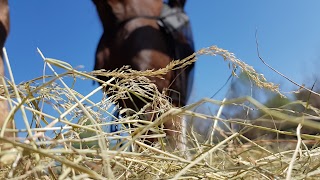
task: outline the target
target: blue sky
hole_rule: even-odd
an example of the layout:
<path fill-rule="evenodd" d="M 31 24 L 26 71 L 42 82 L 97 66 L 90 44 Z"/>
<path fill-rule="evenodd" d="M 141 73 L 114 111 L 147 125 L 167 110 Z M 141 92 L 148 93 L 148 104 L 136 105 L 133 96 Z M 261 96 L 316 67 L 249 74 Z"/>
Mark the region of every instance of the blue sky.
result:
<path fill-rule="evenodd" d="M 258 28 L 261 55 L 273 67 L 299 83 L 304 83 L 310 86 L 314 82 L 309 80 L 318 70 L 320 54 L 320 27 L 319 23 L 320 11 L 320 1 L 316 0 L 301 1 L 297 0 L 240 1 L 236 0 L 210 0 L 192 1 L 187 2 L 186 10 L 191 19 L 196 49 L 209 46 L 215 45 L 228 50 L 266 76 L 271 81 L 282 84 L 280 89 L 287 92 L 295 87 L 273 72 L 260 62 L 257 56 L 255 41 L 255 32 Z M 95 50 L 102 31 L 95 9 L 90 0 L 73 1 L 59 0 L 52 1 L 44 0 L 33 0 L 23 1 L 9 0 L 11 15 L 11 32 L 6 44 L 8 54 L 17 83 L 41 76 L 43 69 L 43 61 L 36 51 L 37 46 L 41 49 L 45 56 L 66 61 L 73 66 L 84 65 L 84 71 L 91 71 L 93 67 Z M 216 57 L 200 57 L 196 65 L 194 86 L 190 102 L 194 102 L 205 97 L 209 97 L 213 94 L 223 85 L 230 74 L 227 63 L 223 62 L 222 58 Z M 95 88 L 90 81 L 86 81 L 80 91 L 86 94 Z M 222 91 L 215 99 L 221 100 L 225 95 Z"/>

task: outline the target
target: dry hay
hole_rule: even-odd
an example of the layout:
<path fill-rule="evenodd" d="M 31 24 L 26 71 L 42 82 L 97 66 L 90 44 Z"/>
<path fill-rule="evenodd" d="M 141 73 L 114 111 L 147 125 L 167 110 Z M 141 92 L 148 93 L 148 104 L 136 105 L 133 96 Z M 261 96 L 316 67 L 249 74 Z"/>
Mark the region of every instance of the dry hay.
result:
<path fill-rule="evenodd" d="M 304 179 L 314 179 L 319 178 L 319 165 L 320 150 L 315 146 L 311 147 L 306 145 L 307 141 L 317 142 L 318 136 L 299 133 L 300 125 L 307 126 L 320 127 L 318 123 L 313 121 L 316 117 L 306 114 L 302 116 L 291 116 L 276 109 L 269 109 L 250 97 L 246 97 L 225 101 L 219 101 L 207 99 L 183 108 L 174 108 L 165 94 L 157 91 L 154 85 L 145 76 L 159 76 L 172 69 L 182 68 L 195 61 L 197 56 L 205 54 L 221 56 L 231 64 L 232 71 L 237 67 L 248 73 L 251 79 L 258 87 L 265 88 L 280 93 L 277 86 L 266 81 L 263 75 L 256 73 L 254 69 L 238 59 L 231 53 L 215 46 L 200 50 L 198 53 L 180 61 L 173 61 L 167 68 L 155 71 L 138 72 L 126 67 L 109 72 L 104 71 L 82 72 L 75 69 L 65 62 L 43 57 L 47 67 L 51 69 L 53 75 L 48 75 L 16 85 L 12 78 L 6 81 L 8 86 L 3 88 L 6 95 L 0 97 L 8 99 L 11 106 L 10 117 L 14 119 L 16 123 L 23 124 L 24 128 L 9 131 L 22 133 L 15 141 L 9 138 L 3 137 L 4 129 L 0 132 L 0 140 L 5 143 L 0 153 L 1 170 L 0 179 L 283 179 L 287 178 Z M 231 122 L 249 128 L 253 128 L 296 136 L 296 140 L 280 141 L 253 141 L 243 136 L 245 130 L 236 132 L 231 129 L 227 132 L 218 129 L 214 130 L 225 138 L 219 142 L 214 141 L 212 136 L 209 140 L 202 142 L 198 141 L 196 132 L 192 131 L 188 132 L 189 150 L 193 157 L 190 161 L 185 156 L 186 152 L 171 152 L 166 150 L 165 143 L 165 133 L 161 125 L 166 116 L 183 115 L 227 123 Z M 298 124 L 296 133 L 258 126 L 239 120 L 227 120 L 219 117 L 196 113 L 190 110 L 205 102 L 220 105 L 234 104 L 244 106 L 244 102 L 249 102 L 272 117 L 289 121 Z M 130 98 L 131 94 L 151 100 L 141 111 L 137 112 L 127 109 L 120 110 L 129 115 L 119 119 L 113 117 L 115 121 L 107 121 L 107 116 L 112 117 L 113 112 L 112 103 L 122 98 Z M 79 81 L 90 80 L 99 81 L 95 75 L 109 76 L 110 80 L 86 95 L 77 92 L 74 87 Z M 118 92 L 113 96 L 105 97 L 95 103 L 91 98 L 106 85 L 110 86 L 109 91 Z M 153 123 L 143 118 L 147 108 L 152 107 L 156 117 Z M 112 124 L 122 125 L 121 133 L 108 133 L 103 130 Z M 146 144 L 141 140 L 155 138 L 161 139 L 158 143 L 151 145 Z M 278 148 L 280 143 L 292 144 L 293 148 L 282 149 Z M 119 144 L 112 146 L 110 140 L 118 140 Z M 134 147 L 132 153 L 126 149 Z"/>

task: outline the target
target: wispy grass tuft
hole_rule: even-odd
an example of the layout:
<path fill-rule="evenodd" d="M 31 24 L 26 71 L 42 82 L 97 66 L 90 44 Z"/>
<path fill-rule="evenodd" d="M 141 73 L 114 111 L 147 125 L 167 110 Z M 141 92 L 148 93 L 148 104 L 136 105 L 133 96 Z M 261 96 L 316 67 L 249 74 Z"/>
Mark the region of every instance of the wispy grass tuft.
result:
<path fill-rule="evenodd" d="M 270 82 L 267 81 L 263 74 L 260 74 L 255 71 L 255 69 L 239 59 L 232 53 L 226 50 L 220 48 L 216 46 L 212 46 L 210 47 L 204 48 L 198 51 L 197 54 L 200 55 L 205 55 L 218 56 L 216 55 L 223 57 L 224 60 L 230 62 L 229 67 L 231 67 L 233 73 L 235 69 L 240 68 L 242 72 L 245 72 L 248 76 L 255 84 L 256 86 L 260 88 L 264 88 L 277 93 L 283 97 L 286 97 L 280 92 L 279 87 L 279 85 L 275 85 L 274 83 Z M 232 74 L 236 76 L 236 74 L 234 73 Z"/>

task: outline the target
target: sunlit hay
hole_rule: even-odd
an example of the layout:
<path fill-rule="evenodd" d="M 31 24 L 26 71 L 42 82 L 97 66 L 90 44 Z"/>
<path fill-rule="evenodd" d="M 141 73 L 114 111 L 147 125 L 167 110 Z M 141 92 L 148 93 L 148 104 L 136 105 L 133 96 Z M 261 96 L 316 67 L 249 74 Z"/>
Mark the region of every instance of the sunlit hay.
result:
<path fill-rule="evenodd" d="M 170 99 L 165 92 L 159 92 L 147 77 L 160 77 L 172 69 L 182 68 L 196 60 L 195 55 L 199 57 L 203 54 L 220 55 L 232 62 L 233 66 L 240 66 L 262 88 L 268 87 L 278 93 L 277 86 L 269 84 L 249 66 L 237 59 L 234 55 L 216 47 L 209 49 L 203 50 L 183 60 L 170 63 L 167 68 L 142 72 L 133 70 L 128 67 L 124 67 L 110 72 L 102 70 L 88 73 L 79 71 L 67 63 L 45 57 L 46 68 L 51 70 L 50 74 L 15 85 L 12 80 L 7 80 L 10 97 L 9 101 L 12 105 L 11 116 L 19 126 L 11 132 L 19 132 L 19 138 L 15 141 L 5 137 L 0 137 L 0 141 L 6 142 L 5 147 L 0 152 L 0 160 L 1 166 L 0 179 L 135 179 L 284 179 L 289 176 L 299 179 L 317 179 L 320 175 L 319 167 L 320 149 L 316 146 L 320 136 L 303 133 L 299 131 L 284 130 L 252 124 L 242 119 L 227 119 L 223 117 L 192 112 L 191 109 L 205 103 L 215 104 L 220 106 L 230 104 L 241 106 L 245 110 L 259 109 L 267 114 L 273 121 L 284 120 L 296 125 L 300 123 L 305 127 L 313 127 L 319 131 L 320 124 L 314 120 L 318 118 L 319 110 L 303 102 L 296 102 L 312 110 L 315 114 L 291 112 L 284 107 L 274 109 L 268 108 L 250 97 L 245 97 L 223 101 L 206 99 L 183 108 L 173 107 Z M 216 120 L 223 123 L 227 126 L 231 123 L 239 126 L 238 132 L 234 129 L 224 130 L 218 127 L 215 135 L 220 134 L 224 139 L 209 142 L 202 132 L 194 132 L 194 126 L 188 133 L 188 147 L 192 157 L 189 161 L 182 153 L 166 151 L 165 134 L 162 124 L 166 117 L 184 115 L 199 119 L 212 121 Z M 140 110 L 124 108 L 118 109 L 123 116 L 119 118 L 114 115 L 117 110 L 112 104 L 122 99 L 130 99 L 133 95 L 146 100 L 147 104 Z M 243 135 L 253 129 L 277 134 L 290 135 L 293 139 L 249 139 Z M 93 80 L 104 84 L 96 88 L 92 86 L 92 91 L 87 94 L 80 93 L 79 82 Z M 115 124 L 120 125 L 119 132 L 108 133 L 106 129 Z M 95 78 L 96 75 L 109 77 L 110 81 L 104 82 Z M 159 139 L 159 143 L 149 144 L 144 144 L 151 138 Z M 291 148 L 283 149 L 279 148 L 281 143 L 291 144 Z M 102 88 L 111 93 L 108 97 L 101 94 Z M 146 119 L 151 112 L 154 120 Z M 248 107 L 243 104 L 248 101 L 252 106 Z M 302 145 L 295 149 L 299 141 Z M 299 157 L 293 156 L 298 152 Z M 314 142 L 310 148 L 310 141 Z M 98 98 L 93 97 L 99 93 Z M 205 139 L 200 142 L 199 138 Z"/>
<path fill-rule="evenodd" d="M 275 92 L 284 97 L 284 96 L 279 90 L 279 85 L 275 85 L 274 83 L 270 82 L 267 81 L 263 74 L 261 74 L 257 73 L 253 67 L 240 60 L 232 53 L 224 49 L 222 49 L 216 46 L 212 46 L 210 47 L 204 48 L 198 51 L 196 55 L 205 55 L 218 56 L 216 55 L 223 57 L 224 60 L 227 61 L 231 64 L 232 71 L 234 72 L 235 69 L 239 67 L 241 71 L 246 73 L 250 79 L 254 82 L 256 86 L 260 88 L 264 88 Z M 236 76 L 235 72 L 232 74 Z"/>
<path fill-rule="evenodd" d="M 164 68 L 156 70 L 153 70 L 139 71 L 131 69 L 130 68 L 129 66 L 123 66 L 122 68 L 111 71 L 99 70 L 93 72 L 92 75 L 99 76 L 113 77 L 122 78 L 132 78 L 145 76 L 146 77 L 156 77 L 163 78 L 162 75 L 166 74 L 170 71 L 172 70 L 181 69 L 193 63 L 197 60 L 196 55 L 195 53 L 191 55 L 182 60 L 174 60 L 172 61 Z"/>

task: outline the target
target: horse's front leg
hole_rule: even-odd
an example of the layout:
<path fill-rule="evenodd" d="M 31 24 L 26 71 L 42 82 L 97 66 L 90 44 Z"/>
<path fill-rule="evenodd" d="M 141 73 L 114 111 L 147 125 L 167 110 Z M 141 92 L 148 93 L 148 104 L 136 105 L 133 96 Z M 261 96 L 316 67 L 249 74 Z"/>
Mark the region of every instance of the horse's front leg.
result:
<path fill-rule="evenodd" d="M 0 97 L 0 128 L 10 128 L 10 129 L 14 128 L 14 122 L 8 122 L 5 126 L 5 121 L 8 115 L 8 106 L 7 101 L 3 98 L 4 92 L 4 86 L 5 86 L 3 78 L 4 76 L 4 67 L 2 51 L 3 51 L 4 44 L 9 32 L 9 22 L 10 24 L 9 17 L 9 13 L 8 0 L 0 0 Z M 10 137 L 14 136 L 14 133 L 8 133 L 8 132 L 3 135 L 6 137 Z"/>
<path fill-rule="evenodd" d="M 166 130 L 168 144 L 171 150 L 179 152 L 181 154 L 189 160 L 192 158 L 190 153 L 188 150 L 187 146 L 188 142 L 187 137 L 187 124 L 186 117 L 183 115 L 179 115 L 181 116 L 175 115 L 177 116 L 170 116 L 166 118 L 169 118 L 165 121 L 164 125 Z"/>

